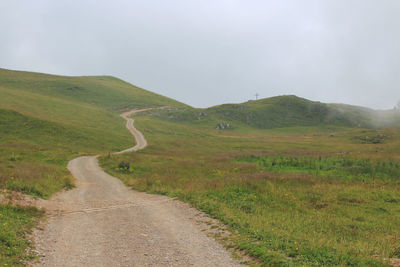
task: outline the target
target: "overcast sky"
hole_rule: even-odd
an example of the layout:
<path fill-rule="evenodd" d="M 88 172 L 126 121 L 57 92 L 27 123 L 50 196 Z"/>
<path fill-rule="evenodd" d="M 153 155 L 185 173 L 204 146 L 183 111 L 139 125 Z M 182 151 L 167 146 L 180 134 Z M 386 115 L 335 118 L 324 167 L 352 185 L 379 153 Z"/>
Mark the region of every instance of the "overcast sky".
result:
<path fill-rule="evenodd" d="M 242 102 L 254 98 L 256 92 L 262 97 L 290 94 L 324 102 L 339 102 L 379 108 L 392 108 L 400 98 L 400 0 L 187 0 L 116 0 L 110 1 L 92 0 L 0 0 L 0 67 L 66 75 L 113 75 L 144 88 L 181 101 L 196 107 L 203 107 L 230 102 Z"/>

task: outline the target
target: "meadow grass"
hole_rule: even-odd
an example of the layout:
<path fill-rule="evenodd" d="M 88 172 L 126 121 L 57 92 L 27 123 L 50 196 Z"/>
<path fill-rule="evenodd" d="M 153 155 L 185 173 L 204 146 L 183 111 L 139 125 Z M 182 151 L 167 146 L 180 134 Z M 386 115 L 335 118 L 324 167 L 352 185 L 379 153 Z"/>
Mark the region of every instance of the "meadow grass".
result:
<path fill-rule="evenodd" d="M 8 205 L 0 205 L 0 266 L 24 266 L 23 261 L 27 261 L 33 259 L 34 255 L 28 252 L 31 245 L 27 240 L 26 236 L 30 231 L 32 227 L 36 224 L 37 219 L 42 216 L 42 212 L 34 208 L 17 207 Z"/>
<path fill-rule="evenodd" d="M 101 165 L 109 172 L 137 190 L 177 197 L 225 223 L 233 233 L 228 244 L 257 258 L 262 266 L 387 266 L 389 259 L 400 258 L 400 200 L 398 168 L 400 157 L 400 129 L 373 130 L 338 127 L 301 127 L 266 130 L 232 130 L 222 131 L 206 129 L 190 124 L 173 123 L 150 115 L 136 117 L 136 125 L 145 135 L 149 144 L 147 148 L 136 153 L 99 158 Z M 387 137 L 382 144 L 359 143 L 359 136 L 383 135 Z"/>
<path fill-rule="evenodd" d="M 110 150 L 116 150 L 132 144 L 132 137 L 128 136 L 120 136 L 116 135 L 112 137 L 108 136 L 102 132 L 96 133 L 96 131 L 47 121 L 24 115 L 18 112 L 0 109 L 0 188 L 4 188 L 44 198 L 47 198 L 64 187 L 70 188 L 73 183 L 71 176 L 66 168 L 68 160 L 83 154 L 94 154 Z M 119 126 L 123 128 L 123 119 L 116 117 L 119 121 Z"/>
<path fill-rule="evenodd" d="M 332 156 L 324 157 L 320 156 L 316 158 L 308 157 L 278 156 L 250 156 L 237 158 L 238 162 L 249 162 L 254 163 L 261 168 L 265 170 L 277 172 L 306 173 L 311 175 L 323 177 L 342 178 L 348 181 L 351 180 L 370 180 L 375 179 L 400 180 L 400 166 L 399 162 L 394 160 L 380 161 L 373 161 L 366 159 L 358 159 L 345 156 Z"/>

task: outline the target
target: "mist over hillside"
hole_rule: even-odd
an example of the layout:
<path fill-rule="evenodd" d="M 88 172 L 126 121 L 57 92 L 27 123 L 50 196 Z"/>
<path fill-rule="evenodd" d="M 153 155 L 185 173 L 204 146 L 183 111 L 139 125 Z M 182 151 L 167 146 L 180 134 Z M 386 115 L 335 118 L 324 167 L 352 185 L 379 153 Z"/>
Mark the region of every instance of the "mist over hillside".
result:
<path fill-rule="evenodd" d="M 118 111 L 124 109 L 132 108 L 166 106 L 171 107 L 163 111 L 156 111 L 157 115 L 163 118 L 177 122 L 192 123 L 220 129 L 226 129 L 238 127 L 251 127 L 263 129 L 297 126 L 337 125 L 339 126 L 376 128 L 400 126 L 400 109 L 395 107 L 391 110 L 374 110 L 369 108 L 344 104 L 328 104 L 309 100 L 292 95 L 286 95 L 248 101 L 240 104 L 224 104 L 206 108 L 194 108 L 174 100 L 134 86 L 120 79 L 110 76 L 86 76 L 74 77 L 8 70 L 0 68 L 0 96 L 4 99 L 0 103 L 0 108 L 13 110 L 24 114 L 42 119 L 57 121 L 62 118 L 64 122 L 72 121 L 77 122 L 75 112 L 77 112 L 82 116 L 96 109 L 104 111 Z M 65 106 L 71 107 L 76 106 L 72 110 L 61 108 Z"/>
<path fill-rule="evenodd" d="M 177 122 L 181 122 L 213 125 L 217 128 L 222 128 L 226 129 L 235 127 L 248 126 L 260 129 L 267 129 L 284 127 L 299 126 L 335 125 L 339 126 L 375 128 L 400 126 L 400 113 L 397 109 L 389 110 L 374 110 L 369 108 L 349 105 L 345 104 L 330 104 L 312 101 L 292 95 L 284 95 L 256 100 L 251 100 L 247 102 L 239 104 L 225 104 L 203 109 L 183 109 L 171 110 L 158 114 L 163 118 Z"/>

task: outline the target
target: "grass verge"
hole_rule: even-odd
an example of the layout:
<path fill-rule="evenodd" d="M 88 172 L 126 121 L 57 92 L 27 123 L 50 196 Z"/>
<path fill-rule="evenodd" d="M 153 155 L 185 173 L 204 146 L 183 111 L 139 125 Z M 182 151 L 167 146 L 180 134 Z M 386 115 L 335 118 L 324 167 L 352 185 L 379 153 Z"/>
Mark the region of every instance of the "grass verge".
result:
<path fill-rule="evenodd" d="M 19 207 L 7 205 L 0 205 L 0 266 L 24 266 L 23 262 L 29 260 L 33 259 L 34 256 L 28 252 L 31 245 L 26 237 L 26 235 L 30 233 L 31 229 L 36 225 L 36 221 L 42 216 L 43 212 L 38 210 L 35 208 Z"/>

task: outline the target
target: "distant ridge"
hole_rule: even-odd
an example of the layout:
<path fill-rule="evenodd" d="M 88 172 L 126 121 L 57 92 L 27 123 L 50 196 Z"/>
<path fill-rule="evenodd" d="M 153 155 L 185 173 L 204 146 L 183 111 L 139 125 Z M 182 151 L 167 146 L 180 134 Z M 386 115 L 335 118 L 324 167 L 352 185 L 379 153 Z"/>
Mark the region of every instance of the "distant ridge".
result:
<path fill-rule="evenodd" d="M 207 124 L 207 122 L 212 125 L 222 123 L 229 124 L 230 127 L 239 126 L 248 126 L 261 129 L 267 129 L 284 127 L 301 126 L 336 125 L 340 126 L 376 128 L 383 127 L 400 126 L 400 113 L 393 110 L 379 111 L 363 107 L 341 104 L 328 104 L 315 101 L 311 101 L 294 95 L 283 95 L 274 97 L 257 100 L 251 100 L 247 102 L 239 104 L 227 104 L 219 105 L 204 109 L 196 109 L 178 110 L 166 116 L 170 120 L 202 124 Z"/>

